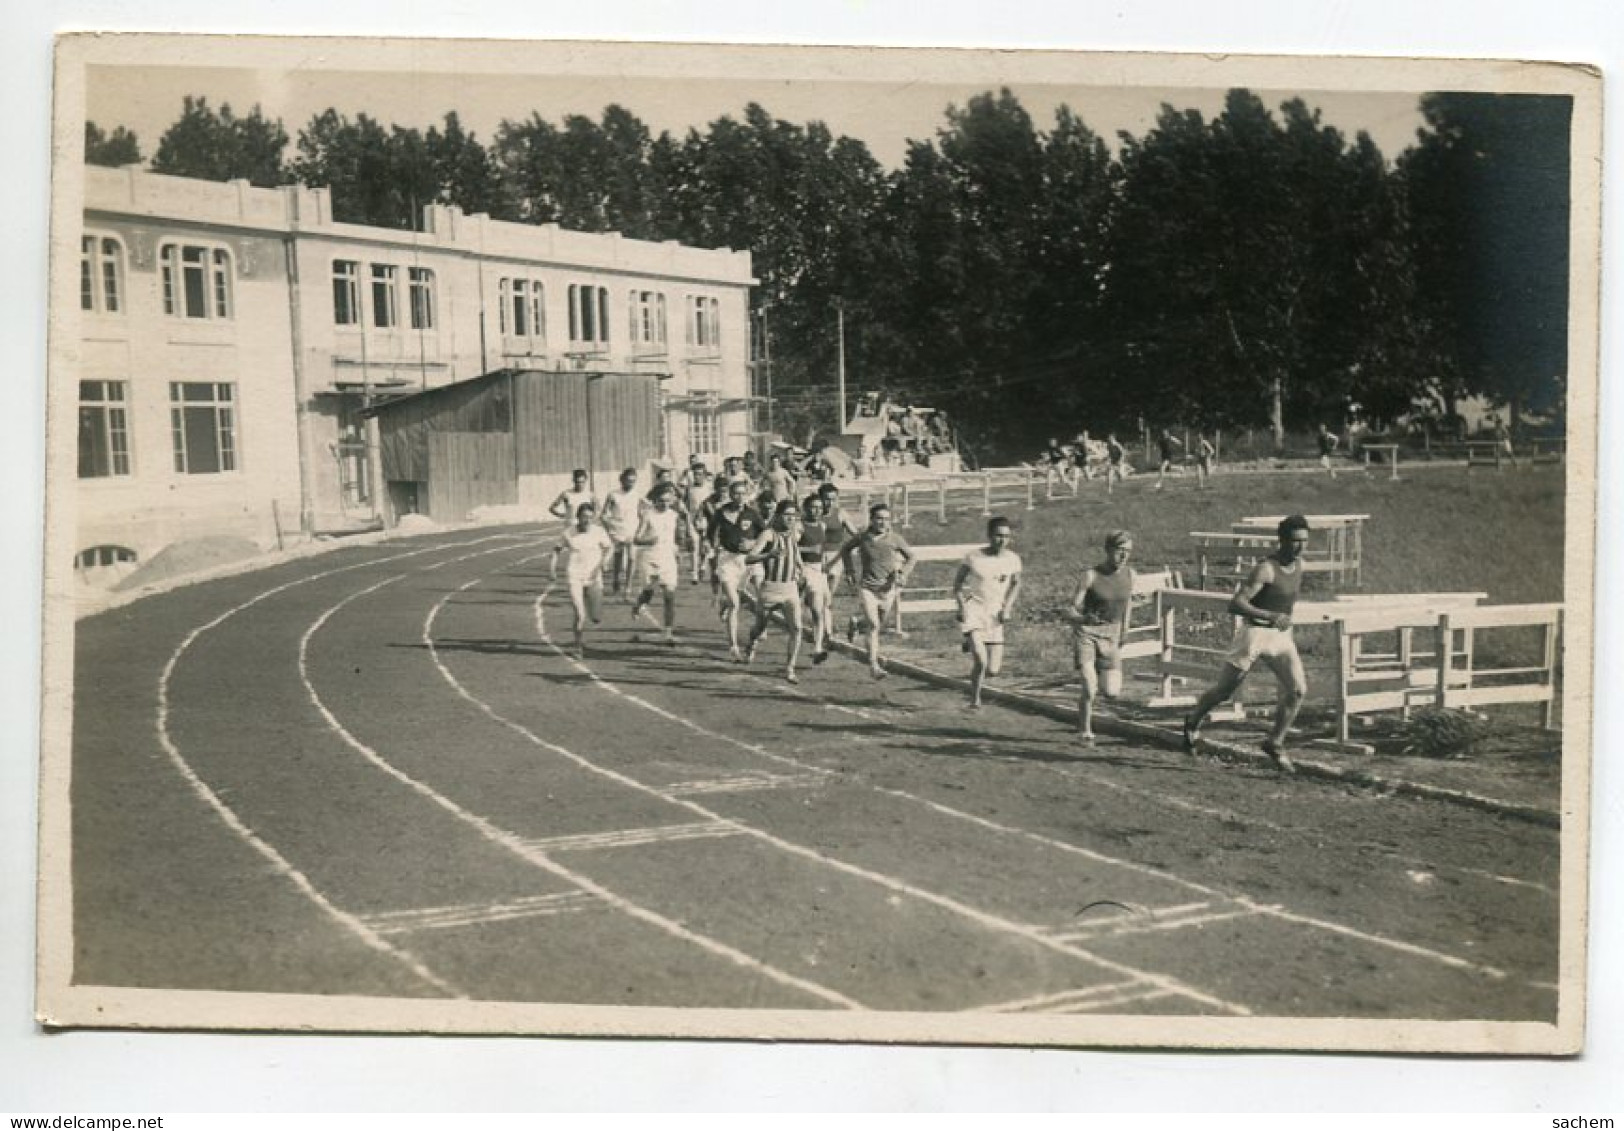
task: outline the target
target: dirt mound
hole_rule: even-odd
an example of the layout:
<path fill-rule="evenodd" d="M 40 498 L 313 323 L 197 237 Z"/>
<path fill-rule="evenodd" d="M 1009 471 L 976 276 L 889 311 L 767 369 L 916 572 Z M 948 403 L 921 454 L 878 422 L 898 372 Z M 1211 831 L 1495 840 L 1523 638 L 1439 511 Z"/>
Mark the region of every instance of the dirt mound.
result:
<path fill-rule="evenodd" d="M 232 537 L 210 537 L 172 543 L 117 583 L 115 590 L 130 590 L 210 569 L 259 555 L 261 549 L 249 540 Z"/>
<path fill-rule="evenodd" d="M 397 532 L 403 534 L 416 534 L 432 532 L 440 529 L 440 525 L 425 516 L 416 514 L 402 515 L 397 524 Z"/>

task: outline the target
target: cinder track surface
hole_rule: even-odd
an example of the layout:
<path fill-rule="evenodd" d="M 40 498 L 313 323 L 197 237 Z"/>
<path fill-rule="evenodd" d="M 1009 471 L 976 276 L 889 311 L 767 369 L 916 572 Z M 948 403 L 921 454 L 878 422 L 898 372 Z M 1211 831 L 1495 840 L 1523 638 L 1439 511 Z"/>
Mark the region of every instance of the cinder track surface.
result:
<path fill-rule="evenodd" d="M 677 648 L 641 640 L 625 606 L 610 602 L 583 664 L 566 656 L 569 614 L 534 531 L 508 528 L 357 547 L 144 600 L 78 624 L 73 778 L 74 980 L 77 984 L 595 1004 L 752 1008 L 1556 1020 L 1558 833 L 1464 808 L 1201 762 L 1107 740 L 1085 751 L 1060 724 L 993 707 L 972 716 L 951 693 L 898 679 L 872 682 L 863 666 L 836 655 L 791 687 L 780 678 L 784 637 L 775 631 L 750 670 L 729 663 L 706 588 L 683 589 Z"/>

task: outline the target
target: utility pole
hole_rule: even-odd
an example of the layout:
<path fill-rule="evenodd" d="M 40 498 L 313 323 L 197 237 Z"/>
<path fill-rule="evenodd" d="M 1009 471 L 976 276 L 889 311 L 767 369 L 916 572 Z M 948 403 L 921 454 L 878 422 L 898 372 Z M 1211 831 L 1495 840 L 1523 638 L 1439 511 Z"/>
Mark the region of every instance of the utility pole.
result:
<path fill-rule="evenodd" d="M 768 323 L 768 307 L 764 304 L 760 312 L 761 358 L 766 387 L 767 409 L 766 431 L 774 433 L 774 400 L 769 328 Z"/>
<path fill-rule="evenodd" d="M 845 334 L 844 329 L 844 314 L 843 301 L 836 299 L 837 317 L 838 357 L 838 395 L 837 428 L 839 434 L 843 434 L 847 423 L 846 406 Z"/>

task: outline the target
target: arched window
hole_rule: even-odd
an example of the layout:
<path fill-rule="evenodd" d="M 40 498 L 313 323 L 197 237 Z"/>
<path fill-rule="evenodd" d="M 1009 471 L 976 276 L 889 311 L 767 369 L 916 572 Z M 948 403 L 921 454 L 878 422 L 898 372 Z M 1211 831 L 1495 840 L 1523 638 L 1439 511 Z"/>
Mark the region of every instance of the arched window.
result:
<path fill-rule="evenodd" d="M 81 306 L 83 310 L 104 313 L 120 313 L 123 308 L 124 284 L 124 252 L 121 243 L 114 237 L 97 233 L 87 233 L 81 239 Z"/>
<path fill-rule="evenodd" d="M 160 249 L 160 256 L 164 311 L 169 316 L 208 320 L 222 320 L 232 318 L 233 286 L 234 277 L 230 253 L 222 247 L 198 244 L 164 243 Z"/>
<path fill-rule="evenodd" d="M 119 565 L 132 564 L 137 561 L 136 552 L 126 547 L 108 544 L 90 547 L 77 553 L 74 560 L 74 568 L 82 572 Z"/>

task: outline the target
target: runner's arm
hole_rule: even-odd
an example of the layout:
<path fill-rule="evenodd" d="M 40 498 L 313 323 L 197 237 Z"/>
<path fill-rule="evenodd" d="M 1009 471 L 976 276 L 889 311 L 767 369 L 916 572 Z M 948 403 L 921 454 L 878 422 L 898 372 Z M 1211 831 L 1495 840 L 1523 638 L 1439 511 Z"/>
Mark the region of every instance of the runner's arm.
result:
<path fill-rule="evenodd" d="M 971 571 L 969 563 L 964 561 L 958 568 L 952 586 L 953 599 L 957 602 L 959 617 L 963 618 L 967 598 L 964 592 L 964 584 L 969 578 Z"/>
<path fill-rule="evenodd" d="M 1131 566 L 1124 566 L 1128 571 L 1128 583 L 1130 594 L 1129 600 L 1125 603 L 1119 627 L 1119 638 L 1128 632 L 1133 607 L 1132 590 L 1134 576 Z"/>
<path fill-rule="evenodd" d="M 1280 629 L 1288 628 L 1291 620 L 1288 616 L 1259 608 L 1251 603 L 1264 586 L 1274 579 L 1273 564 L 1266 559 L 1254 566 L 1247 579 L 1238 587 L 1229 607 L 1231 612 L 1254 622 L 1268 624 Z"/>
<path fill-rule="evenodd" d="M 917 562 L 917 555 L 903 538 L 897 537 L 895 543 L 896 549 L 904 561 L 898 573 L 898 581 L 905 581 L 911 574 Z"/>
<path fill-rule="evenodd" d="M 745 552 L 746 565 L 760 564 L 779 555 L 776 547 L 768 548 L 772 540 L 772 531 L 764 531 Z"/>
<path fill-rule="evenodd" d="M 853 590 L 859 586 L 858 571 L 853 567 L 852 554 L 858 550 L 860 544 L 860 539 L 853 535 L 842 547 L 838 555 L 846 577 Z"/>
<path fill-rule="evenodd" d="M 571 517 L 568 512 L 567 492 L 561 492 L 549 508 L 549 512 L 555 516 L 567 520 Z"/>
<path fill-rule="evenodd" d="M 1091 568 L 1086 570 L 1075 592 L 1065 618 L 1070 622 L 1075 624 L 1080 620 L 1087 594 L 1092 586 L 1096 576 L 1095 570 Z"/>
<path fill-rule="evenodd" d="M 1007 591 L 1002 607 L 999 613 L 1000 620 L 1008 620 L 1016 604 L 1022 585 L 1023 574 L 1017 572 L 1012 579 Z"/>
<path fill-rule="evenodd" d="M 650 546 L 656 542 L 656 535 L 645 512 L 641 517 L 633 541 L 636 546 Z"/>

